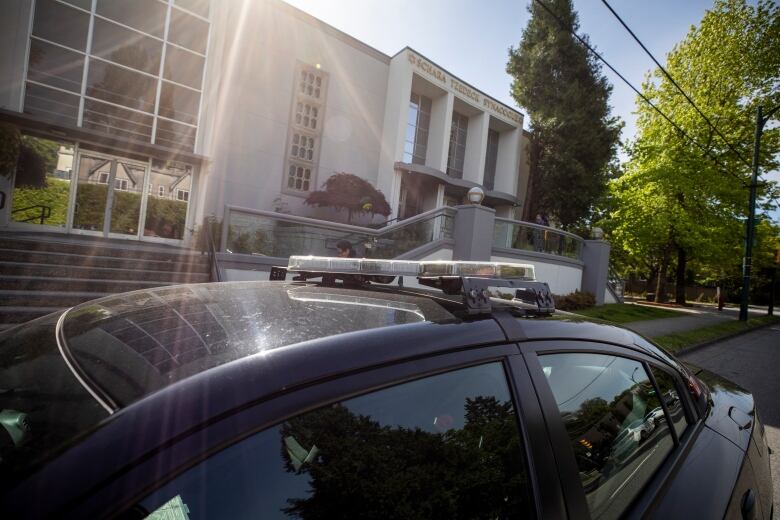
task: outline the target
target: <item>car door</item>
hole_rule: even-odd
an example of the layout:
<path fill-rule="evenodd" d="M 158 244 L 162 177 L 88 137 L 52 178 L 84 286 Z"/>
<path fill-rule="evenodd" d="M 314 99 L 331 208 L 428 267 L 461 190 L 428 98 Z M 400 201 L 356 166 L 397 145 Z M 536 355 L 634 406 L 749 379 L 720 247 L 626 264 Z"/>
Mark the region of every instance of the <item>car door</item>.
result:
<path fill-rule="evenodd" d="M 658 517 L 722 518 L 727 510 L 732 491 L 739 492 L 738 477 L 743 454 L 735 445 L 711 430 L 703 426 L 676 371 L 661 361 L 632 348 L 591 342 L 569 341 L 540 341 L 521 344 L 523 355 L 539 397 L 560 472 L 562 486 L 570 516 L 581 518 Z"/>
<path fill-rule="evenodd" d="M 122 518 L 314 518 L 337 517 L 387 518 L 564 518 L 565 510 L 549 443 L 544 442 L 545 432 L 537 399 L 523 363 L 519 361 L 517 345 L 502 345 L 421 359 L 354 374 L 276 397 L 210 425 L 137 465 L 74 511 L 77 517 L 117 514 Z"/>

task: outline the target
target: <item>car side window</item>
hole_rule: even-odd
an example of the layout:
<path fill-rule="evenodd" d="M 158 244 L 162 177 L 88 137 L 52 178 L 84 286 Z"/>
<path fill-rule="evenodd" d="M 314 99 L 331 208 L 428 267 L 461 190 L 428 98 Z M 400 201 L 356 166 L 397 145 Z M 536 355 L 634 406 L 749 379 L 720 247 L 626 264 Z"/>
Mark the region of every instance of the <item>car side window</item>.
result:
<path fill-rule="evenodd" d="M 166 515 L 184 512 L 191 518 L 262 518 L 266 519 L 355 518 L 533 518 L 535 509 L 516 412 L 501 363 L 492 363 L 448 372 L 393 386 L 305 413 L 252 436 L 220 452 L 166 484 L 132 508 L 154 519 L 186 517 Z"/>
<path fill-rule="evenodd" d="M 665 405 L 669 415 L 672 424 L 678 437 L 681 437 L 688 425 L 688 420 L 676 385 L 673 376 L 667 372 L 655 366 L 651 366 L 651 370 L 655 379 L 661 399 Z"/>
<path fill-rule="evenodd" d="M 643 365 L 637 361 L 614 356 L 588 353 L 563 353 L 539 356 L 540 361 L 556 402 L 575 454 L 581 482 L 592 518 L 619 518 L 628 508 L 630 504 L 673 448 L 674 442 L 658 394 Z"/>

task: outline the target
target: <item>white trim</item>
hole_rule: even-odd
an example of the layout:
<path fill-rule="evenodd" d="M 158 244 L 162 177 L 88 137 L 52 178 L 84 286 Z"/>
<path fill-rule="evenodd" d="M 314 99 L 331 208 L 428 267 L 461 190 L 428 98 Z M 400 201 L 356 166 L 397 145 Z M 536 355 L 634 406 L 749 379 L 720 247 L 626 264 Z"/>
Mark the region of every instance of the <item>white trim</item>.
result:
<path fill-rule="evenodd" d="M 205 22 L 210 24 L 210 19 L 206 18 L 201 15 L 194 12 L 184 7 L 180 6 L 176 2 L 171 3 L 172 7 L 183 12 L 191 15 Z M 211 5 L 209 8 L 209 13 L 211 13 Z"/>
<path fill-rule="evenodd" d="M 69 7 L 86 14 L 90 14 L 90 11 L 87 10 L 66 1 L 58 0 L 52 0 L 56 3 Z"/>
<path fill-rule="evenodd" d="M 110 22 L 123 28 L 153 39 L 161 43 L 164 40 L 161 38 L 156 36 L 125 24 L 116 20 L 109 18 L 96 12 L 94 16 L 104 21 Z"/>
<path fill-rule="evenodd" d="M 199 52 L 180 45 L 169 41 L 168 40 L 167 44 L 178 49 L 188 52 L 195 55 L 199 57 L 206 58 L 208 54 L 203 54 Z M 207 39 L 207 53 L 208 51 L 208 37 Z M 209 34 L 210 32 L 210 26 L 209 28 Z"/>
<path fill-rule="evenodd" d="M 198 128 L 198 125 L 184 122 L 166 117 L 157 115 L 157 118 L 165 121 L 183 125 L 183 126 L 187 126 L 193 128 Z"/>
<path fill-rule="evenodd" d="M 30 35 L 30 39 L 32 39 L 58 47 L 78 54 L 84 56 L 88 55 L 85 51 L 78 50 L 56 42 L 31 34 Z"/>
<path fill-rule="evenodd" d="M 106 104 L 119 108 L 138 113 L 152 117 L 154 116 L 154 114 L 115 103 L 103 100 L 104 99 L 97 98 L 90 96 L 85 95 L 84 98 L 88 100 Z"/>
<path fill-rule="evenodd" d="M 85 58 L 84 62 L 82 80 L 79 103 L 79 109 L 77 115 L 77 126 L 82 128 L 85 102 L 84 96 L 85 98 L 89 68 L 90 54 L 92 42 L 92 37 L 94 25 L 94 14 L 96 7 L 97 0 L 92 0 L 91 4 L 88 31 L 87 42 L 85 50 Z"/>
<path fill-rule="evenodd" d="M 19 108 L 22 113 L 24 110 L 24 104 L 26 93 L 26 82 L 28 74 L 32 32 L 34 23 L 34 17 L 36 4 L 36 0 L 31 0 L 30 12 L 28 26 L 26 48 L 24 57 L 23 74 L 24 81 L 22 83 L 20 95 L 20 101 Z"/>
<path fill-rule="evenodd" d="M 157 75 L 136 69 L 122 64 L 111 61 L 102 57 L 96 55 L 90 54 L 90 58 L 99 61 L 121 68 L 155 79 L 160 79 Z"/>
<path fill-rule="evenodd" d="M 182 84 L 168 79 L 166 79 L 161 76 L 160 79 L 161 81 L 177 86 L 179 86 L 197 93 L 200 94 L 201 92 L 199 89 Z"/>
<path fill-rule="evenodd" d="M 193 142 L 193 153 L 198 145 L 199 130 L 201 121 L 201 117 L 203 109 L 204 87 L 206 79 L 209 49 L 211 43 L 212 27 L 210 20 L 208 30 L 206 45 L 206 53 L 204 57 L 203 67 L 201 76 L 200 91 L 200 100 L 199 98 L 197 117 Z M 209 11 L 211 14 L 211 4 L 209 7 Z"/>
<path fill-rule="evenodd" d="M 171 17 L 171 11 L 172 9 L 170 0 L 169 0 L 166 11 L 163 35 L 163 39 L 161 55 L 158 78 L 153 109 L 153 122 L 151 138 L 151 143 L 156 145 L 157 119 L 159 111 L 162 85 L 162 79 L 164 72 L 164 65 L 167 53 L 167 43 Z"/>
<path fill-rule="evenodd" d="M 68 357 L 65 353 L 63 344 L 65 343 L 64 334 L 62 329 L 64 321 L 68 313 L 72 308 L 72 307 L 62 312 L 57 322 L 55 329 L 55 339 L 57 343 L 58 349 L 64 361 L 74 376 L 81 385 L 111 416 L 115 413 L 114 409 L 103 400 L 98 395 L 83 379 L 79 373 L 71 363 Z"/>

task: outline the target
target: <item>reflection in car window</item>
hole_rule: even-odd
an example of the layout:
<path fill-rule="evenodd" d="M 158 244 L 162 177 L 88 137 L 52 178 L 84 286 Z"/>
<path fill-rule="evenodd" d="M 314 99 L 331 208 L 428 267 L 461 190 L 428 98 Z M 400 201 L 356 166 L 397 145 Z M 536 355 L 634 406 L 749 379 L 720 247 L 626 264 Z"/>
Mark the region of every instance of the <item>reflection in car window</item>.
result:
<path fill-rule="evenodd" d="M 535 515 L 515 411 L 500 362 L 455 371 L 395 386 L 306 413 L 256 435 L 221 452 L 178 477 L 138 504 L 152 518 L 160 518 L 163 511 L 184 511 L 192 518 L 261 518 L 265 519 L 360 518 L 404 519 L 415 518 L 529 518 Z"/>
<path fill-rule="evenodd" d="M 573 448 L 587 502 L 593 518 L 618 518 L 625 512 L 631 502 L 673 447 L 673 440 L 656 390 L 642 365 L 638 362 L 624 358 L 595 354 L 566 353 L 540 356 L 540 360 L 558 406 Z"/>
<path fill-rule="evenodd" d="M 684 409 L 672 376 L 666 372 L 656 367 L 650 367 L 655 379 L 662 399 L 667 408 L 670 418 L 678 437 L 682 436 L 688 424 Z"/>

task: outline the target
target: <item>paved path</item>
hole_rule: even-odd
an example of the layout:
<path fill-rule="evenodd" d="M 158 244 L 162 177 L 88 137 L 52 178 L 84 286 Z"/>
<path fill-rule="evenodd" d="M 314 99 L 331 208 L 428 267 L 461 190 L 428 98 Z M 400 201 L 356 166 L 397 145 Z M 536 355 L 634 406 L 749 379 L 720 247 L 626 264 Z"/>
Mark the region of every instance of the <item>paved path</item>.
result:
<path fill-rule="evenodd" d="M 623 326 L 644 336 L 651 338 L 710 326 L 737 320 L 739 310 L 735 308 L 725 308 L 722 312 L 713 307 L 697 307 L 670 309 L 679 312 L 684 315 L 677 317 L 649 320 L 625 323 Z M 749 309 L 750 317 L 765 315 L 767 310 L 755 309 Z"/>
<path fill-rule="evenodd" d="M 780 325 L 774 325 L 726 340 L 680 356 L 684 360 L 721 375 L 743 386 L 754 394 L 760 416 L 764 422 L 770 446 L 774 451 L 771 457 L 774 488 L 774 504 L 776 516 L 780 509 L 780 375 Z"/>

